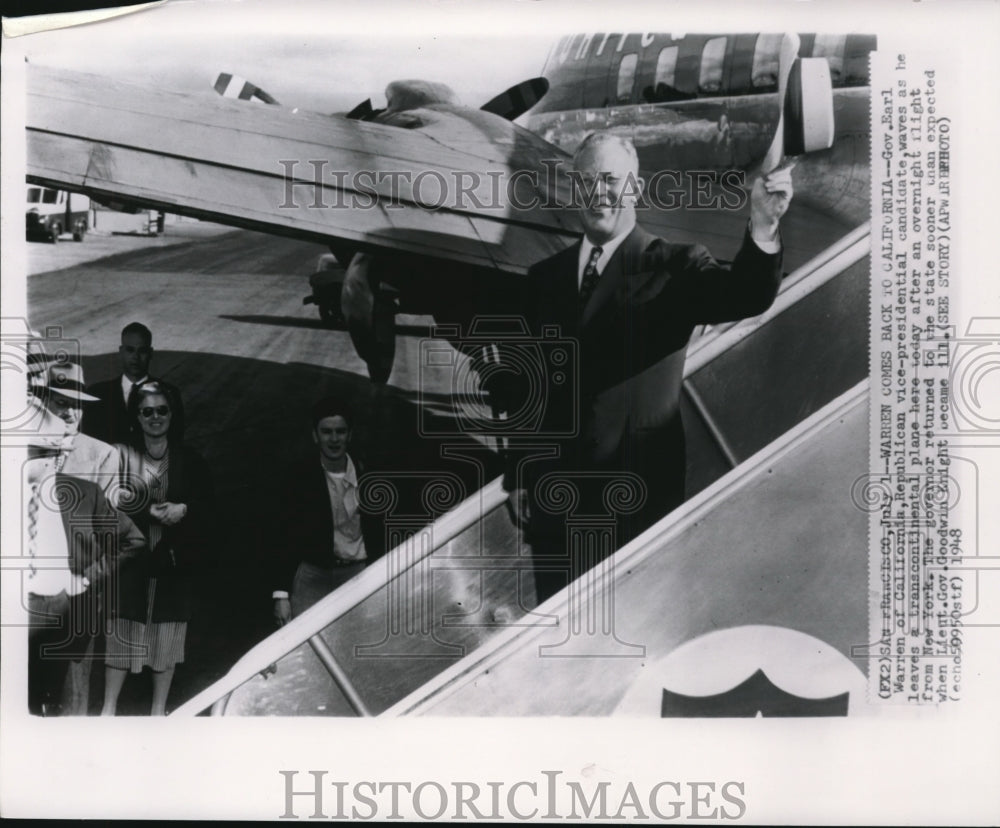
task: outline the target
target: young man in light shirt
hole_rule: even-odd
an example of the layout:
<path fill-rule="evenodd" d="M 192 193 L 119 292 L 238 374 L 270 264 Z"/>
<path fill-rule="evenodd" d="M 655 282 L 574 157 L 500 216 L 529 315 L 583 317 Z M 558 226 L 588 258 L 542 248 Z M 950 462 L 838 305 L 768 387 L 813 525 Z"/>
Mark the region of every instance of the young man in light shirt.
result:
<path fill-rule="evenodd" d="M 312 406 L 312 439 L 317 452 L 309 462 L 293 467 L 282 478 L 284 484 L 275 496 L 276 533 L 273 542 L 276 553 L 274 616 L 279 625 L 298 615 L 360 572 L 371 560 L 377 529 L 370 516 L 361 511 L 358 496 L 359 465 L 348 451 L 353 434 L 353 416 L 348 406 L 335 398 L 325 397 Z"/>

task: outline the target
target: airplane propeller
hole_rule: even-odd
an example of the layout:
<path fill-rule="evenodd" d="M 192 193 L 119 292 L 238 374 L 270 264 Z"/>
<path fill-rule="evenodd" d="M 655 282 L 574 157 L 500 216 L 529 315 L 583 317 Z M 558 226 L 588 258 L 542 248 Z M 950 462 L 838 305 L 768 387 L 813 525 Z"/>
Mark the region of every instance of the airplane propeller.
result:
<path fill-rule="evenodd" d="M 356 351 L 366 364 L 370 378 L 376 384 L 386 383 L 393 367 L 395 352 L 395 303 L 382 289 L 380 274 L 385 268 L 381 258 L 362 252 L 355 252 L 347 246 L 330 245 L 331 252 L 346 269 L 341 294 L 341 310 Z M 369 97 L 341 117 L 357 120 L 390 122 L 402 127 L 402 113 L 439 104 L 459 105 L 456 94 L 445 84 L 419 80 L 397 80 L 386 87 L 386 109 L 375 109 Z M 481 109 L 510 121 L 531 109 L 548 91 L 549 83 L 545 78 L 537 77 L 516 84 L 488 101 Z M 277 105 L 277 100 L 262 89 L 236 74 L 220 73 L 213 87 L 223 97 Z"/>
<path fill-rule="evenodd" d="M 511 121 L 533 108 L 549 90 L 549 81 L 543 77 L 537 77 L 516 84 L 496 96 L 479 108 L 483 111 L 489 112 L 505 119 Z M 388 86 L 387 96 L 390 100 L 388 110 L 402 110 L 420 105 L 412 95 L 406 95 L 402 101 L 392 102 L 390 94 L 390 90 L 409 92 L 418 87 L 424 86 L 426 82 L 414 81 L 396 81 Z M 370 97 L 353 108 L 345 117 L 360 120 L 372 120 L 387 110 L 373 108 Z M 428 96 L 425 91 L 420 97 L 425 105 L 431 103 L 455 103 L 453 93 L 441 84 L 433 84 L 437 89 L 437 96 Z"/>
<path fill-rule="evenodd" d="M 350 119 L 361 120 L 371 120 L 377 114 L 372 105 L 370 97 L 357 105 L 343 117 Z"/>
<path fill-rule="evenodd" d="M 517 84 L 498 95 L 479 108 L 483 111 L 490 112 L 506 119 L 512 121 L 532 108 L 542 99 L 549 89 L 549 81 L 543 77 L 536 77 Z"/>

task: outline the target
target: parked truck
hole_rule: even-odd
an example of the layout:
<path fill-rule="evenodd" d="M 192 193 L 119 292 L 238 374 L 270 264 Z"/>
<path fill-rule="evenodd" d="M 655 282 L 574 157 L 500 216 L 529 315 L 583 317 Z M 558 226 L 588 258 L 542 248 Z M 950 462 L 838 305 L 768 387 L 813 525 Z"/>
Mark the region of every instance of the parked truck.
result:
<path fill-rule="evenodd" d="M 26 237 L 28 241 L 36 240 L 56 243 L 64 233 L 71 233 L 74 241 L 82 242 L 89 227 L 90 203 L 89 197 L 37 185 L 28 185 L 26 196 Z"/>

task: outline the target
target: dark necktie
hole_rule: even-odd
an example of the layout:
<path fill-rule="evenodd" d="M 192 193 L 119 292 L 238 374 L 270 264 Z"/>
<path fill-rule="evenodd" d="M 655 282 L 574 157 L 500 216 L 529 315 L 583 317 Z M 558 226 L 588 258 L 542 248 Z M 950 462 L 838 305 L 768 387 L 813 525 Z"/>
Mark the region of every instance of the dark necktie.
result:
<path fill-rule="evenodd" d="M 584 270 L 580 287 L 579 300 L 580 311 L 583 310 L 590 298 L 600 278 L 600 275 L 597 270 L 597 262 L 604 250 L 599 246 L 595 246 L 592 250 Z"/>

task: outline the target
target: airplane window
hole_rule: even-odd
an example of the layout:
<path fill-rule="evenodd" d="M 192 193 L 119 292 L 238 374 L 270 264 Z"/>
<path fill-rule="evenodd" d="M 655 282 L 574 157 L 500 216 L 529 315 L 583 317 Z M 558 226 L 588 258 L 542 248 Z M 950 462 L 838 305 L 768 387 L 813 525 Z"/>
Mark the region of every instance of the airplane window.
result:
<path fill-rule="evenodd" d="M 679 46 L 672 46 L 662 49 L 658 57 L 655 72 L 654 86 L 658 88 L 661 83 L 667 87 L 675 87 L 675 75 Z"/>
<path fill-rule="evenodd" d="M 53 204 L 57 203 L 58 190 L 44 189 L 43 192 L 43 203 L 49 204 Z"/>
<path fill-rule="evenodd" d="M 627 103 L 631 100 L 631 94 L 637 66 L 638 55 L 634 53 L 625 55 L 622 59 L 619 69 L 617 87 L 616 101 L 620 104 Z"/>
<path fill-rule="evenodd" d="M 29 187 L 27 193 L 27 203 L 39 203 L 41 193 L 40 188 L 36 187 Z"/>
<path fill-rule="evenodd" d="M 831 81 L 833 85 L 838 86 L 843 76 L 843 64 L 846 39 L 846 35 L 824 34 L 817 34 L 813 49 L 813 57 L 825 57 L 830 65 Z"/>
<path fill-rule="evenodd" d="M 575 59 L 579 60 L 586 57 L 593 39 L 593 35 L 586 35 L 580 43 L 575 54 Z"/>
<path fill-rule="evenodd" d="M 772 91 L 777 89 L 779 72 L 779 57 L 783 34 L 761 34 L 757 40 L 754 53 L 751 75 L 751 82 L 753 87 L 762 91 Z"/>
<path fill-rule="evenodd" d="M 699 81 L 699 90 L 703 93 L 719 93 L 722 89 L 723 64 L 727 43 L 727 37 L 717 37 L 706 41 L 702 54 L 702 60 Z"/>
<path fill-rule="evenodd" d="M 558 59 L 560 64 L 565 62 L 568 57 L 569 56 L 573 41 L 573 36 L 568 36 L 561 40 L 558 49 Z"/>
<path fill-rule="evenodd" d="M 679 50 L 679 46 L 670 46 L 662 49 L 658 56 L 653 83 L 645 87 L 642 92 L 642 97 L 645 102 L 657 103 L 691 99 L 696 96 L 693 91 L 683 92 L 677 88 L 676 70 Z"/>

